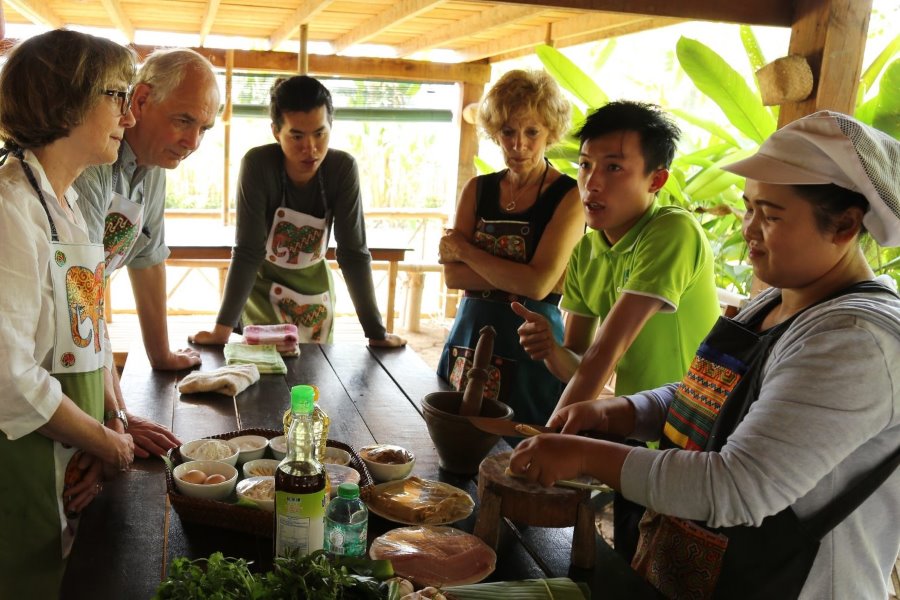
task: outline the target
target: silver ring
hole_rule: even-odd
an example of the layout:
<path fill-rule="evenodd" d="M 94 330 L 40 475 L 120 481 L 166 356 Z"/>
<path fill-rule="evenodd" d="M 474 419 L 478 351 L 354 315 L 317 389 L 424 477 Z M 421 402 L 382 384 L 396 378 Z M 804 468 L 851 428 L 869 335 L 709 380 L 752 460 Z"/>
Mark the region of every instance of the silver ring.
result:
<path fill-rule="evenodd" d="M 98 483 L 96 484 L 95 485 L 95 495 L 100 493 L 102 490 L 102 484 Z"/>

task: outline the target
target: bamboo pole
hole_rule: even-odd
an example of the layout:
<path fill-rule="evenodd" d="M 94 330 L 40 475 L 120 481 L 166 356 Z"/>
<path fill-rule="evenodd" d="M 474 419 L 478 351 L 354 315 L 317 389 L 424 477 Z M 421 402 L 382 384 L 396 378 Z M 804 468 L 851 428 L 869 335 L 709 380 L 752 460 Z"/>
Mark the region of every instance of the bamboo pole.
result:
<path fill-rule="evenodd" d="M 298 59 L 298 71 L 300 75 L 307 75 L 309 71 L 308 48 L 308 24 L 305 23 L 301 25 L 299 30 L 300 34 L 300 45 Z"/>
<path fill-rule="evenodd" d="M 222 120 L 224 125 L 224 154 L 223 177 L 223 188 L 222 221 L 224 225 L 229 225 L 231 220 L 230 201 L 230 156 L 231 134 L 232 102 L 233 69 L 234 65 L 234 51 L 230 49 L 226 53 L 225 86 L 225 103 Z"/>

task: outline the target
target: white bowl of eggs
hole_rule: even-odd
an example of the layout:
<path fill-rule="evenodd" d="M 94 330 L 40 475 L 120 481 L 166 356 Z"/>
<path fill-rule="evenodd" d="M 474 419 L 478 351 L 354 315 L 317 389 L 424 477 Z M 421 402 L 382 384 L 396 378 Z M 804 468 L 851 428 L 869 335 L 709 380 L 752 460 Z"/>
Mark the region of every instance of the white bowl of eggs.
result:
<path fill-rule="evenodd" d="M 221 500 L 227 498 L 234 490 L 237 480 L 238 472 L 234 466 L 223 462 L 209 460 L 211 461 L 192 461 L 183 463 L 175 467 L 173 471 L 174 482 L 177 490 L 182 494 L 189 497 L 212 500 Z"/>

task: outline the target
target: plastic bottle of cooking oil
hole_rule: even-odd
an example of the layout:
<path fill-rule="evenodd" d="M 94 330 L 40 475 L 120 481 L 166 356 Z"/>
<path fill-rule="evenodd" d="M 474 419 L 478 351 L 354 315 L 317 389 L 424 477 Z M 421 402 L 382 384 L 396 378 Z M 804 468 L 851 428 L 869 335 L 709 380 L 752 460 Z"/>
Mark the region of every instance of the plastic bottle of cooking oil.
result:
<path fill-rule="evenodd" d="M 294 553 L 304 556 L 322 548 L 324 543 L 324 520 L 328 494 L 326 487 L 326 475 L 324 467 L 316 458 L 316 442 L 313 430 L 312 412 L 315 406 L 312 391 L 306 386 L 297 386 L 292 389 L 291 399 L 293 416 L 287 439 L 287 453 L 275 471 L 274 556 L 287 556 Z"/>
<path fill-rule="evenodd" d="M 317 459 L 320 463 L 324 461 L 327 444 L 327 440 L 330 423 L 330 419 L 319 404 L 319 391 L 317 387 L 313 385 L 303 386 L 313 389 L 315 408 L 312 416 L 313 420 L 314 432 L 317 441 L 316 449 Z M 283 418 L 283 424 L 286 435 L 290 427 L 292 414 L 290 406 L 285 412 Z"/>

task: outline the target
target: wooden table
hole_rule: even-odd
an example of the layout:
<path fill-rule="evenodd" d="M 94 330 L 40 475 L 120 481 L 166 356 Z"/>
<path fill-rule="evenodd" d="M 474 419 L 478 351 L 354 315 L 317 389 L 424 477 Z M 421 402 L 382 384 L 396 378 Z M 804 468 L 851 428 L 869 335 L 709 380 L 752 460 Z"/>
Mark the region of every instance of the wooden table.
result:
<path fill-rule="evenodd" d="M 130 411 L 169 426 L 183 441 L 246 428 L 278 428 L 289 401 L 289 387 L 303 382 L 319 386 L 321 405 L 331 418 L 330 438 L 358 447 L 373 443 L 397 443 L 413 451 L 417 458 L 413 473 L 421 477 L 448 482 L 468 491 L 477 502 L 476 482 L 439 470 L 437 456 L 420 411 L 420 399 L 427 393 L 447 388 L 411 349 L 380 349 L 357 345 L 302 345 L 300 357 L 286 359 L 287 376 L 267 375 L 235 398 L 213 394 L 179 395 L 175 384 L 185 373 L 152 371 L 142 353 L 132 353 L 120 381 Z M 174 557 L 205 557 L 219 549 L 228 556 L 245 557 L 264 569 L 271 566 L 272 540 L 182 521 L 167 501 L 163 464 L 159 459 L 137 460 L 130 470 L 104 486 L 102 493 L 84 512 L 64 583 L 62 598 L 150 598 Z M 496 569 L 489 581 L 566 576 L 590 583 L 594 598 L 654 598 L 654 592 L 597 536 L 597 563 L 593 570 L 573 569 L 569 563 L 572 529 L 518 528 L 507 522 L 502 529 Z M 211 370 L 223 365 L 222 347 L 196 347 L 202 352 L 203 370 Z M 373 536 L 398 525 L 371 514 L 370 529 Z M 455 526 L 471 532 L 478 509 Z M 509 449 L 502 440 L 494 451 Z"/>

